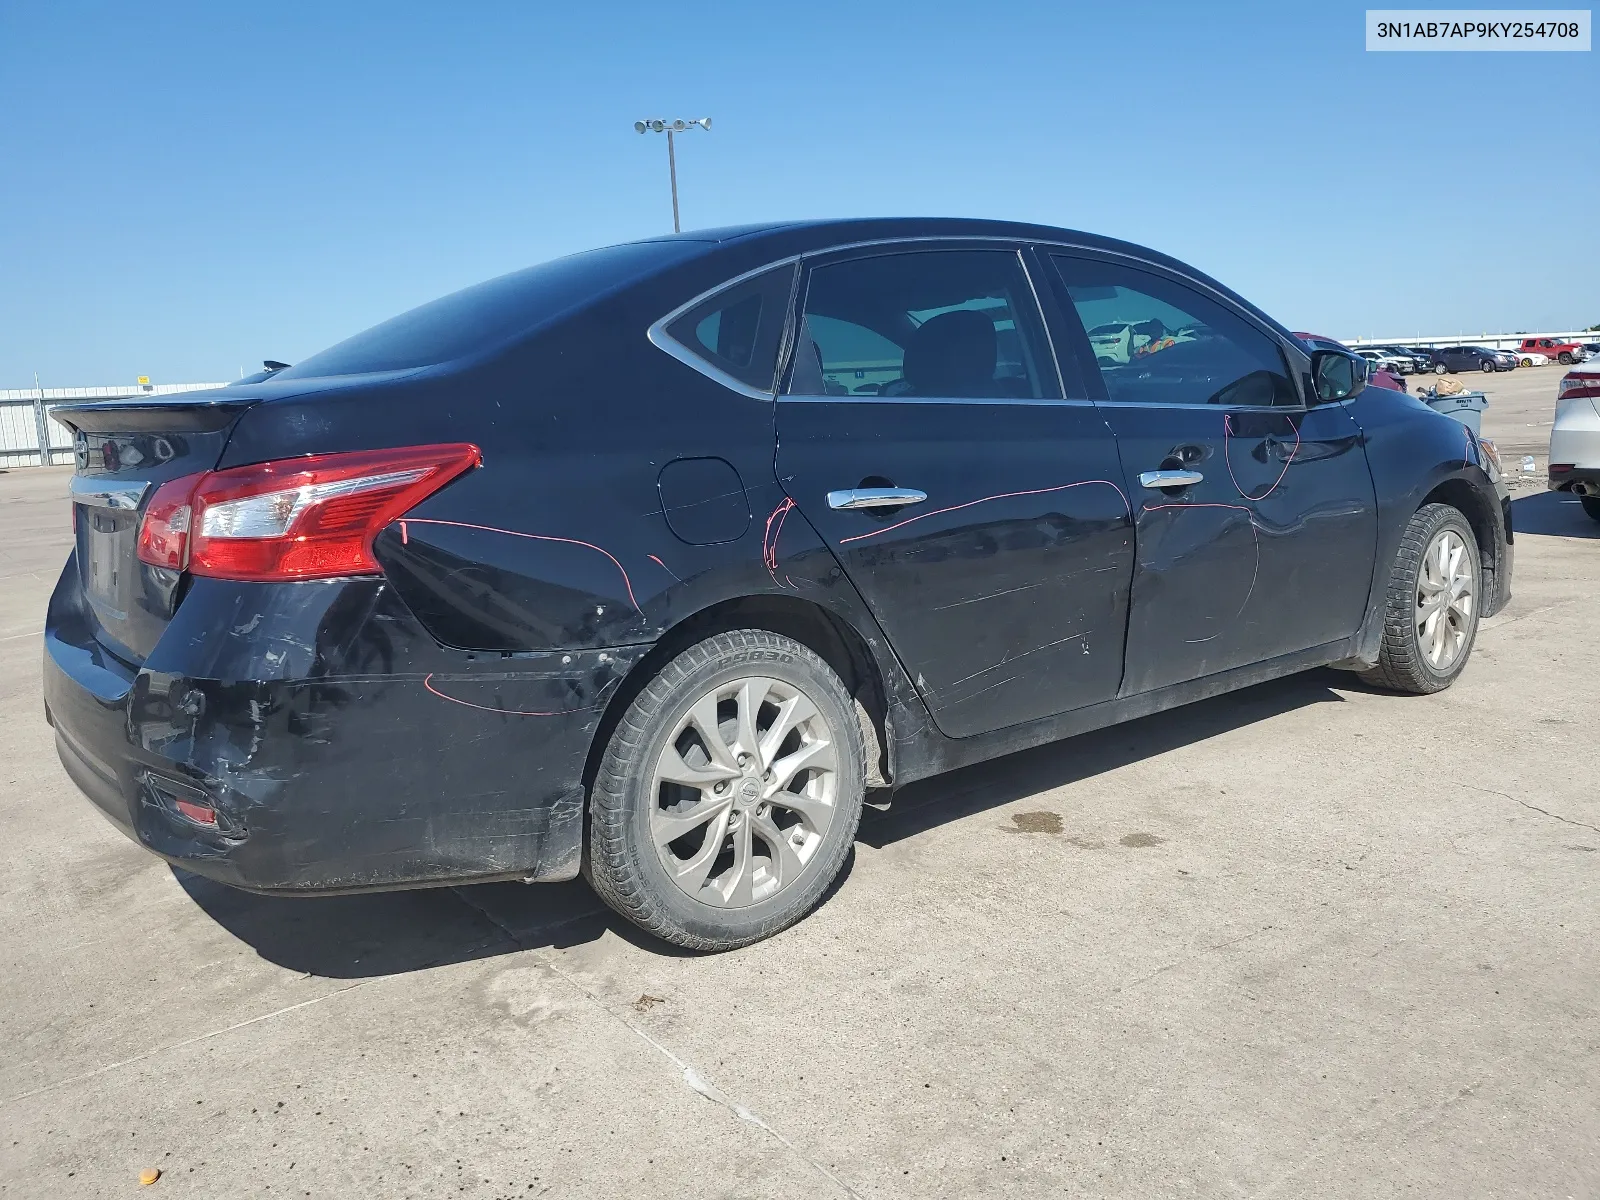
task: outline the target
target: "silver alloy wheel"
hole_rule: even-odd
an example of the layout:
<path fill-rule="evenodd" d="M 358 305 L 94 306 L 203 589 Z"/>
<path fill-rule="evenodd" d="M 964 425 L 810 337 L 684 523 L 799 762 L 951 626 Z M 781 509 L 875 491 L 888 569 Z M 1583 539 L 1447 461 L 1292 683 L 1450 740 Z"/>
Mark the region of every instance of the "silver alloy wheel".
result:
<path fill-rule="evenodd" d="M 815 704 L 797 686 L 776 678 L 746 677 L 719 684 L 682 712 L 659 756 L 649 792 L 652 841 L 670 878 L 688 896 L 715 907 L 740 908 L 762 901 L 795 884 L 815 856 L 835 815 L 839 775 L 834 735 Z"/>
<path fill-rule="evenodd" d="M 1415 612 L 1415 627 L 1418 647 L 1434 671 L 1449 671 L 1463 651 L 1471 630 L 1475 601 L 1475 584 L 1472 558 L 1460 535 L 1455 530 L 1443 529 L 1430 542 L 1420 565 Z"/>

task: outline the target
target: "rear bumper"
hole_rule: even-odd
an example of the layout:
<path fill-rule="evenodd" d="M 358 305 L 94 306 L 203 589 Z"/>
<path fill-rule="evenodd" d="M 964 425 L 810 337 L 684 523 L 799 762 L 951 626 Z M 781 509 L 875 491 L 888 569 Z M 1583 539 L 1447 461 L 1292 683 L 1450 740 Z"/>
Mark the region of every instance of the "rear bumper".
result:
<path fill-rule="evenodd" d="M 1549 473 L 1547 487 L 1553 491 L 1575 491 L 1585 495 L 1600 496 L 1600 467 L 1575 467 L 1571 470 L 1559 473 L 1553 472 Z"/>
<path fill-rule="evenodd" d="M 119 662 L 95 644 L 78 590 L 76 565 L 70 561 L 51 603 L 45 635 L 44 698 L 63 767 L 82 792 L 128 836 L 172 864 L 247 890 L 307 894 L 400 888 L 500 878 L 566 879 L 577 873 L 583 838 L 583 771 L 604 707 L 645 647 L 507 656 L 449 650 L 430 639 L 380 579 L 258 586 L 198 579 L 158 646 L 139 670 Z M 200 824 L 179 810 L 178 799 L 214 810 L 215 824 Z"/>

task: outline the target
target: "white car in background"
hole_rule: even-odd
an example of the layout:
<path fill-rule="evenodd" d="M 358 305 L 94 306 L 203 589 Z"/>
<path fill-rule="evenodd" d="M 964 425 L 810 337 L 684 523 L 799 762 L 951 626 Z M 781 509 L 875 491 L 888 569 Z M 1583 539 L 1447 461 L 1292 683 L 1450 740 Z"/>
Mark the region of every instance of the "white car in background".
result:
<path fill-rule="evenodd" d="M 1523 367 L 1548 365 L 1552 360 L 1546 355 L 1536 352 L 1524 350 L 1513 350 L 1512 353 L 1516 356 L 1519 366 Z"/>
<path fill-rule="evenodd" d="M 1415 369 L 1415 361 L 1408 356 L 1404 357 L 1377 350 L 1356 347 L 1355 352 L 1379 368 L 1396 375 L 1411 374 Z"/>
<path fill-rule="evenodd" d="M 1188 326 L 1176 331 L 1168 330 L 1161 320 L 1153 318 L 1129 323 L 1115 322 L 1096 326 L 1088 330 L 1087 334 L 1098 363 L 1103 366 L 1129 364 L 1135 359 L 1156 353 L 1177 343 L 1196 340 L 1196 331 Z"/>
<path fill-rule="evenodd" d="M 1551 490 L 1573 492 L 1579 496 L 1584 513 L 1600 522 L 1600 360 L 1574 365 L 1560 382 L 1548 458 L 1548 485 Z"/>

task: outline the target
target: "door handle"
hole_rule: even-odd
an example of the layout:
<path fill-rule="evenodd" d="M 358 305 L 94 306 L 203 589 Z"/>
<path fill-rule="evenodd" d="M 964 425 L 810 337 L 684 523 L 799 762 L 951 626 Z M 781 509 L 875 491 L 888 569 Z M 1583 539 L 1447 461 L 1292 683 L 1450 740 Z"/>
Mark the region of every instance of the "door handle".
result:
<path fill-rule="evenodd" d="M 1184 488 L 1203 482 L 1204 477 L 1202 473 L 1192 470 L 1160 470 L 1140 473 L 1139 482 L 1142 487 L 1152 489 Z"/>
<path fill-rule="evenodd" d="M 827 501 L 830 507 L 837 510 L 848 510 L 896 507 L 920 503 L 927 499 L 926 493 L 915 489 L 887 487 L 872 487 L 834 490 L 827 493 Z"/>

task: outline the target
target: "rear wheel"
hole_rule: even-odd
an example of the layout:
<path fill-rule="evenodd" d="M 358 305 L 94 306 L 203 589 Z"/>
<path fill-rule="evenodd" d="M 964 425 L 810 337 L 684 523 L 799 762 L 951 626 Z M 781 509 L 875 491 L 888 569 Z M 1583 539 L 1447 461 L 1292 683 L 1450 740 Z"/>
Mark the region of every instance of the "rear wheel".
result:
<path fill-rule="evenodd" d="M 668 663 L 634 700 L 612 736 L 592 789 L 586 876 L 599 895 L 620 914 L 668 942 L 698 950 L 729 950 L 774 934 L 808 914 L 837 875 L 854 839 L 865 791 L 864 744 L 852 699 L 834 671 L 807 646 L 771 632 L 747 629 L 718 634 L 689 648 Z"/>
<path fill-rule="evenodd" d="M 1590 496 L 1582 496 L 1580 500 L 1583 511 L 1594 520 L 1600 521 L 1600 497 Z"/>
<path fill-rule="evenodd" d="M 1370 683 L 1397 691 L 1422 695 L 1449 687 L 1464 668 L 1474 643 L 1479 616 L 1480 558 L 1472 529 L 1459 509 L 1443 504 L 1427 504 L 1411 517 L 1397 552 L 1387 591 L 1383 641 L 1378 664 L 1362 676 Z"/>

